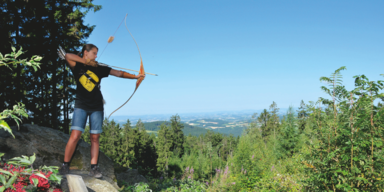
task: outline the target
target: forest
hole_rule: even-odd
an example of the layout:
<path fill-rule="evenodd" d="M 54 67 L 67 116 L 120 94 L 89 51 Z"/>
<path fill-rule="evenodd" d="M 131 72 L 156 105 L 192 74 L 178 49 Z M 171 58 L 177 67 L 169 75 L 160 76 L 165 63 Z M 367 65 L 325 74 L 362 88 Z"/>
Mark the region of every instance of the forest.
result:
<path fill-rule="evenodd" d="M 241 136 L 226 135 L 211 131 L 201 134 L 183 134 L 184 125 L 178 115 L 171 116 L 168 122 L 157 126 L 157 135 L 149 133 L 143 122 L 139 121 L 132 126 L 129 120 L 123 125 L 105 119 L 100 140 L 100 150 L 114 160 L 116 171 L 131 168 L 136 169 L 150 181 L 132 186 L 118 181 L 123 191 L 315 191 L 381 191 L 384 187 L 383 173 L 384 157 L 383 144 L 384 106 L 383 81 L 371 81 L 364 75 L 354 76 L 354 88 L 348 91 L 342 83 L 342 73 L 347 67 L 341 67 L 328 74 L 324 74 L 319 80 L 328 85 L 320 87 L 329 97 L 307 102 L 302 101 L 297 111 L 292 106 L 282 118 L 277 103 L 271 101 L 270 107 L 259 114 L 255 113 Z M 24 1 L 17 0 L 0 2 L 0 40 L 1 80 L 0 107 L 2 128 L 6 128 L 3 122 L 12 125 L 19 123 L 32 123 L 59 130 L 68 134 L 71 120 L 69 115 L 73 110 L 75 84 L 73 75 L 66 64 L 57 57 L 56 50 L 59 44 L 69 52 L 77 52 L 95 27 L 84 24 L 83 19 L 88 12 L 101 10 L 101 6 L 92 4 L 92 0 L 77 1 L 65 0 L 59 1 L 45 0 Z M 15 60 L 23 53 L 22 58 L 35 58 L 32 62 Z M 82 140 L 90 142 L 89 134 L 82 134 Z M 33 61 L 43 63 L 36 68 Z M 21 49 L 25 52 L 16 52 Z"/>
<path fill-rule="evenodd" d="M 341 67 L 329 76 L 319 78 L 330 85 L 321 87 L 330 96 L 307 104 L 302 101 L 299 109 L 295 112 L 291 106 L 281 120 L 278 115 L 280 110 L 274 102 L 260 114 L 255 113 L 251 123 L 240 137 L 227 136 L 209 131 L 198 136 L 183 135 L 183 125 L 178 115 L 172 116 L 168 124 L 161 124 L 157 137 L 146 132 L 142 122 L 138 122 L 133 129 L 129 121 L 121 126 L 112 121 L 105 120 L 101 142 L 102 150 L 116 162 L 117 169 L 124 167 L 134 167 L 151 180 L 148 187 L 152 189 L 170 191 L 187 187 L 200 191 L 322 191 L 379 191 L 384 187 L 382 182 L 383 150 L 383 106 L 381 102 L 384 98 L 381 92 L 383 81 L 371 81 L 363 75 L 355 76 L 355 89 L 348 92 L 340 82 L 342 78 L 341 72 L 347 68 Z M 84 135 L 83 139 L 89 142 L 89 138 Z"/>

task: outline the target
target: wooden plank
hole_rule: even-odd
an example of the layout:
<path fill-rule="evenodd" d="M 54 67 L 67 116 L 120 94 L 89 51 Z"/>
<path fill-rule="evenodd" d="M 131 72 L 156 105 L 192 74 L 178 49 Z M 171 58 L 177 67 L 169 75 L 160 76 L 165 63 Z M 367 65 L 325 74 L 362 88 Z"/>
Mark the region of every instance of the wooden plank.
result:
<path fill-rule="evenodd" d="M 67 174 L 66 176 L 68 183 L 68 185 L 70 192 L 88 192 L 87 188 L 81 176 L 77 175 Z"/>

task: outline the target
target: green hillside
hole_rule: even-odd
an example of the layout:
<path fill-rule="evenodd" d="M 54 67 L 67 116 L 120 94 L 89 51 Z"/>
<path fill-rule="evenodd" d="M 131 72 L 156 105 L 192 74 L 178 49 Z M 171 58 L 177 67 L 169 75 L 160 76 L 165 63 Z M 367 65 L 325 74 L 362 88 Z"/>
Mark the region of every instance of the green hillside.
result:
<path fill-rule="evenodd" d="M 247 127 L 249 123 L 248 122 L 236 121 L 229 121 L 217 119 L 201 119 L 197 120 L 194 120 L 186 122 L 189 126 L 194 126 L 201 127 L 212 130 L 212 131 L 221 133 L 229 135 L 232 134 L 235 136 L 240 136 L 245 128 Z"/>
<path fill-rule="evenodd" d="M 210 129 L 211 131 L 221 133 L 229 136 L 229 135 L 233 134 L 232 135 L 236 137 L 238 136 L 241 136 L 243 132 L 246 128 L 247 127 L 238 127 L 236 128 L 228 127 L 226 128 L 214 129 Z"/>
<path fill-rule="evenodd" d="M 184 127 L 183 132 L 186 136 L 190 134 L 194 136 L 197 136 L 201 134 L 206 134 L 208 130 L 215 132 L 220 133 L 227 135 L 231 134 L 236 137 L 241 135 L 243 131 L 246 127 L 241 125 L 231 124 L 230 122 L 219 120 L 210 120 L 206 119 L 208 120 L 199 120 L 188 122 L 189 123 L 194 124 L 198 124 L 198 122 L 200 126 L 192 125 L 185 123 L 183 123 Z M 144 123 L 145 128 L 149 134 L 155 134 L 157 137 L 157 131 L 160 129 L 159 126 L 164 123 L 168 126 L 170 122 L 160 121 L 153 121 L 155 122 L 150 122 Z M 210 128 L 213 126 L 223 126 L 219 128 Z M 202 127 L 206 127 L 207 128 L 202 128 Z M 217 124 L 214 123 L 217 122 Z"/>
<path fill-rule="evenodd" d="M 193 126 L 183 123 L 184 127 L 183 132 L 186 136 L 190 134 L 194 136 L 197 136 L 201 134 L 205 134 L 208 130 L 209 129 L 200 128 L 202 127 Z M 160 130 L 159 126 L 164 123 L 165 125 L 169 126 L 170 124 L 170 122 L 160 121 L 156 121 L 154 122 L 150 122 L 144 123 L 145 129 L 146 129 L 148 133 L 152 134 L 152 133 L 156 135 L 157 137 L 157 131 Z"/>

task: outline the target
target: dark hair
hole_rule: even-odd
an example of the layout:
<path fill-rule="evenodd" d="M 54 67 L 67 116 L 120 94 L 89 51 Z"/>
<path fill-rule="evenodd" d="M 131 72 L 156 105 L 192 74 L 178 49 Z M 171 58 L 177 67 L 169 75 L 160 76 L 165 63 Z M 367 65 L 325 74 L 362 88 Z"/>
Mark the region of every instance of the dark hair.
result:
<path fill-rule="evenodd" d="M 84 51 L 87 50 L 88 52 L 94 48 L 96 48 L 98 51 L 98 47 L 92 44 L 85 44 L 82 49 L 83 50 L 76 55 L 80 56 L 84 55 Z"/>

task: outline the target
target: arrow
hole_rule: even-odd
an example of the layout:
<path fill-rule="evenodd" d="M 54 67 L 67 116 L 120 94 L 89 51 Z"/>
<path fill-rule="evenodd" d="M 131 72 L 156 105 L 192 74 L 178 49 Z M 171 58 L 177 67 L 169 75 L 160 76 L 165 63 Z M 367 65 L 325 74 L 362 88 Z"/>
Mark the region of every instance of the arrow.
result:
<path fill-rule="evenodd" d="M 124 68 L 115 66 L 111 66 L 104 63 L 98 63 L 98 65 L 103 66 L 114 68 L 117 68 L 127 70 L 136 72 L 140 72 L 140 71 L 129 69 Z M 159 76 L 157 74 L 147 73 L 145 71 L 145 74 L 156 76 Z"/>
<path fill-rule="evenodd" d="M 60 58 L 60 59 L 65 60 L 65 57 L 66 53 L 63 48 L 59 45 L 59 49 L 56 50 L 59 52 L 57 52 Z M 101 66 L 105 66 L 113 68 L 117 68 L 127 70 L 136 72 L 140 72 L 140 71 L 129 69 L 124 68 L 115 66 L 111 66 L 104 63 L 96 63 Z M 146 74 L 155 76 L 159 76 L 156 74 L 148 73 L 144 73 Z"/>

